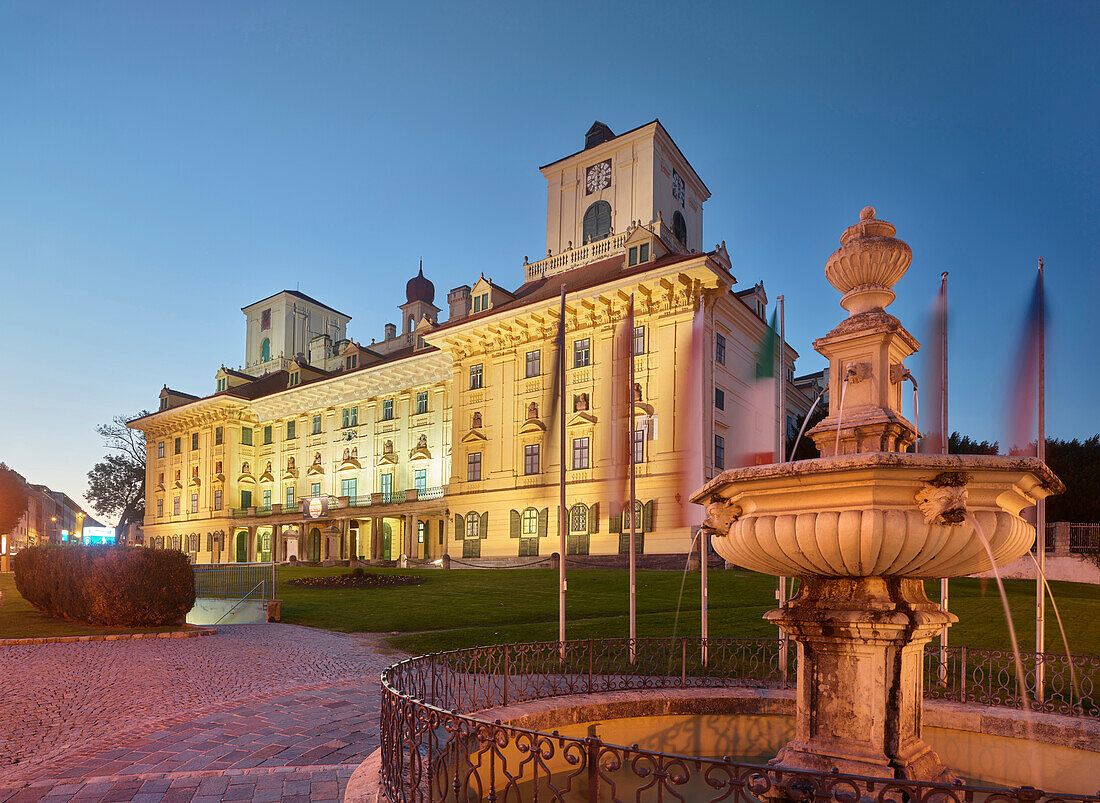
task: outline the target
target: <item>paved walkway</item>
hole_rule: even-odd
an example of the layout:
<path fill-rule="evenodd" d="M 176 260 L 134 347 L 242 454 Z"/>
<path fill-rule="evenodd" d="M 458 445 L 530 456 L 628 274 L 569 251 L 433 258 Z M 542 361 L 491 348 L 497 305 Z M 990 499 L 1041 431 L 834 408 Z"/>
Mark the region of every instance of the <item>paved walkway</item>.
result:
<path fill-rule="evenodd" d="M 377 679 L 381 670 L 402 656 L 380 648 L 373 636 L 339 634 L 287 624 L 226 627 L 216 636 L 196 639 L 164 639 L 0 647 L 0 803 L 41 800 L 119 801 L 338 800 L 354 768 L 377 747 Z"/>

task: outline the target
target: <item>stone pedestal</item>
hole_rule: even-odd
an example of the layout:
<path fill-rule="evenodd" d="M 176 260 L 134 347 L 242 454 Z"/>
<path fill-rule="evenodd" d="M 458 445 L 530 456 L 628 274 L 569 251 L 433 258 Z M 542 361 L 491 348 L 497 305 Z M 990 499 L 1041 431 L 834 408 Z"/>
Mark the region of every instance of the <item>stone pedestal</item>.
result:
<path fill-rule="evenodd" d="M 922 738 L 923 650 L 929 639 L 958 619 L 928 600 L 920 580 L 893 578 L 835 578 L 804 577 L 797 595 L 786 607 L 769 612 L 765 618 L 775 623 L 798 644 L 797 707 L 795 737 L 771 762 L 789 768 L 828 772 L 835 768 L 843 773 L 877 777 L 952 782 L 952 774 Z"/>

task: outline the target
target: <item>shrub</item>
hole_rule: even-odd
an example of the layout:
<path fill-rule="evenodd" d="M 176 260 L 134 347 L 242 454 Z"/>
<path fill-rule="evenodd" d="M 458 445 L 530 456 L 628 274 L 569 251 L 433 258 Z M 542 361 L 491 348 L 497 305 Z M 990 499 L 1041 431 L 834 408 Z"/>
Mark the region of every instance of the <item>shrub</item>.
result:
<path fill-rule="evenodd" d="M 188 559 L 182 552 L 121 546 L 87 546 L 63 544 L 31 547 L 23 550 L 13 558 L 17 591 L 31 604 L 51 616 L 102 625 L 131 626 L 155 626 L 175 624 L 183 619 L 195 602 L 193 574 Z"/>

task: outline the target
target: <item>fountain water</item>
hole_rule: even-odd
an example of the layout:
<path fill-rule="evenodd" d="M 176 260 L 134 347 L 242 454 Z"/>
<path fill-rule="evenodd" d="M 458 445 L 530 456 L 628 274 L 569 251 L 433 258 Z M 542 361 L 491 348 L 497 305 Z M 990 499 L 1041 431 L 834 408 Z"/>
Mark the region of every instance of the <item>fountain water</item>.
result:
<path fill-rule="evenodd" d="M 798 644 L 795 736 L 772 761 L 782 767 L 926 781 L 951 781 L 954 775 L 922 737 L 923 651 L 933 636 L 958 619 L 926 598 L 922 580 L 971 574 L 1021 557 L 1034 541 L 1035 529 L 1020 517 L 1021 510 L 1065 488 L 1039 459 L 1022 457 L 905 454 L 919 434 L 901 412 L 906 359 L 918 350 L 918 341 L 885 309 L 895 298 L 892 286 L 906 273 L 912 258 L 908 244 L 894 237 L 896 229 L 867 206 L 826 264 L 826 277 L 843 295 L 841 303 L 850 316 L 813 345 L 829 362 L 829 385 L 841 389 L 839 407 L 809 432 L 824 457 L 819 459 L 730 470 L 709 481 L 691 500 L 705 506 L 715 549 L 731 563 L 764 573 L 799 577 L 799 590 L 789 604 L 765 615 Z"/>

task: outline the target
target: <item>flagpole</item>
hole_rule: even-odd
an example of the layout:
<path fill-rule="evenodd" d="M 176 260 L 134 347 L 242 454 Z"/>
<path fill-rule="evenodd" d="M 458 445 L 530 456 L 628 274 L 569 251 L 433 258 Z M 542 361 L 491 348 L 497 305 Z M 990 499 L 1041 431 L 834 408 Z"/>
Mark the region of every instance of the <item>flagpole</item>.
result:
<path fill-rule="evenodd" d="M 785 462 L 786 450 L 785 440 L 786 428 L 785 424 L 786 414 L 785 349 L 785 295 L 777 295 L 780 333 L 779 340 L 779 368 L 776 373 L 778 384 L 777 451 L 776 462 Z M 778 581 L 777 601 L 780 608 L 785 607 L 787 602 L 787 577 L 779 576 Z M 785 676 L 787 661 L 788 642 L 786 635 L 782 634 L 780 638 L 780 661 Z"/>
<path fill-rule="evenodd" d="M 939 307 L 941 370 L 940 390 L 941 454 L 949 454 L 948 391 L 948 345 L 946 284 L 948 272 L 944 270 L 941 274 L 941 281 Z M 940 650 L 941 674 L 946 678 L 948 635 L 948 628 L 945 624 L 940 633 Z M 940 609 L 947 613 L 949 602 L 949 579 L 945 577 L 940 580 Z"/>
<path fill-rule="evenodd" d="M 628 344 L 627 352 L 629 365 L 627 397 L 629 408 L 627 445 L 629 449 L 629 519 L 630 523 L 629 538 L 629 624 L 630 658 L 633 663 L 635 656 L 636 622 L 636 565 L 635 546 L 636 532 L 635 509 L 636 481 L 635 448 L 635 415 L 634 392 L 635 379 L 634 356 L 634 293 L 630 294 L 628 321 L 625 334 Z"/>
<path fill-rule="evenodd" d="M 559 641 L 564 655 L 567 580 L 566 575 L 567 525 L 566 496 L 566 430 L 565 426 L 566 418 L 565 401 L 566 397 L 565 384 L 566 375 L 565 364 L 566 357 L 565 348 L 565 317 L 566 287 L 564 282 L 561 287 L 558 347 L 559 395 L 560 459 L 559 520 Z"/>
<path fill-rule="evenodd" d="M 1045 569 L 1046 535 L 1046 508 L 1045 499 L 1040 499 L 1036 506 L 1036 525 L 1037 533 L 1036 550 L 1037 566 L 1036 589 L 1036 652 L 1040 653 L 1036 666 L 1036 681 L 1035 698 L 1038 703 L 1044 700 L 1044 666 L 1042 654 L 1045 650 L 1045 595 L 1043 581 Z M 1037 458 L 1045 463 L 1045 308 L 1044 263 L 1041 257 L 1038 261 L 1038 291 L 1039 296 L 1038 323 L 1038 371 L 1037 382 L 1038 386 L 1037 411 Z"/>

